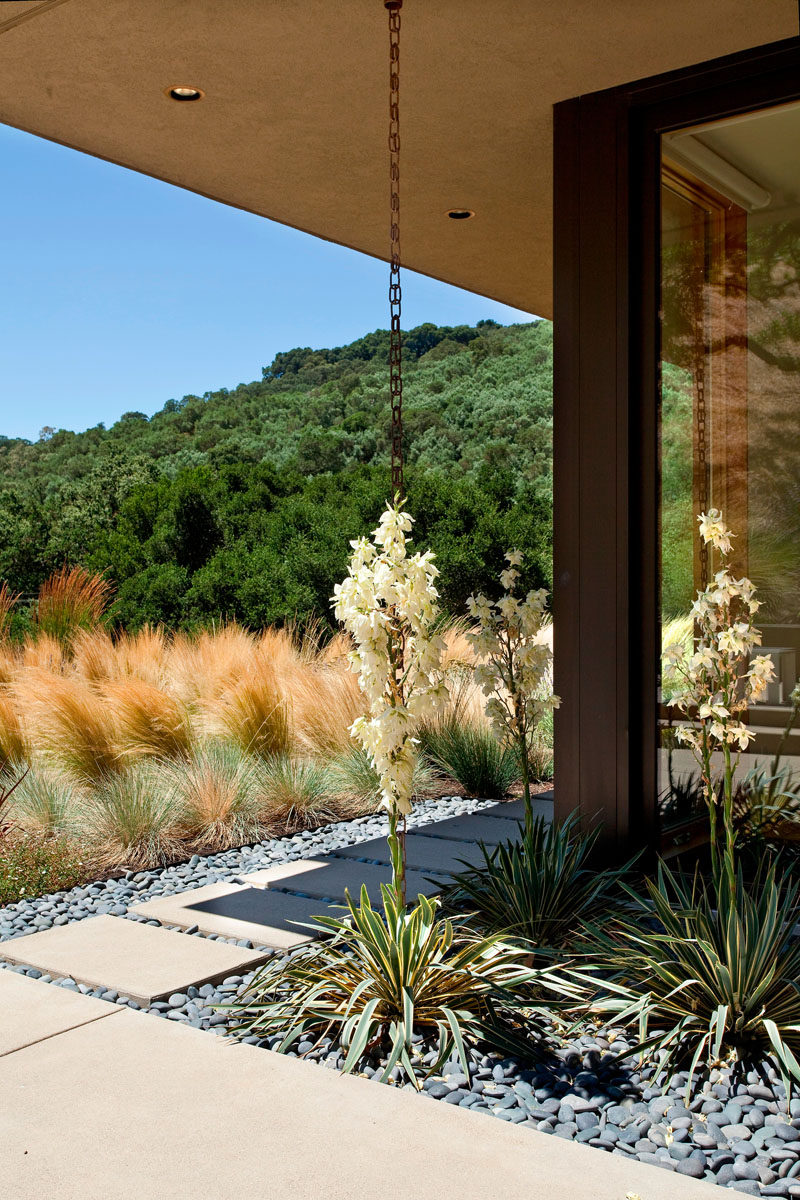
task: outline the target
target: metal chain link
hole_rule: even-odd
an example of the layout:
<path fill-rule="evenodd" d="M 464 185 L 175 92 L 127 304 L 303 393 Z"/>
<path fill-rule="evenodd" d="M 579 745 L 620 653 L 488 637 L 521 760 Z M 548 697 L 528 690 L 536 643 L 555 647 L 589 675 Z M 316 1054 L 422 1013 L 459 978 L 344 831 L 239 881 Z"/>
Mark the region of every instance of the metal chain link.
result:
<path fill-rule="evenodd" d="M 390 93 L 389 116 L 390 192 L 390 276 L 389 280 L 390 334 L 389 364 L 390 372 L 391 430 L 391 467 L 393 500 L 404 499 L 404 475 L 402 405 L 403 397 L 401 315 L 402 293 L 400 275 L 401 261 L 400 238 L 400 122 L 399 118 L 400 10 L 403 0 L 383 0 L 389 15 L 389 75 Z"/>

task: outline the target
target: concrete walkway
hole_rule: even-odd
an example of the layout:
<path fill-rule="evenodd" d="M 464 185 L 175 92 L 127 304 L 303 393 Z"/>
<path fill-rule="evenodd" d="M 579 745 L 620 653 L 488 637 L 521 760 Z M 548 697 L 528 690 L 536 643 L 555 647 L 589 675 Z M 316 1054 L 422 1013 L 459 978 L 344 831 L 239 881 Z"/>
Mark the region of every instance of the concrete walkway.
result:
<path fill-rule="evenodd" d="M 109 989 L 143 1004 L 254 968 L 264 955 L 246 946 L 285 949 L 310 941 L 316 934 L 307 927 L 321 914 L 341 915 L 346 890 L 355 898 L 364 884 L 374 905 L 381 902 L 381 885 L 392 878 L 386 838 L 375 838 L 311 858 L 285 863 L 243 875 L 227 883 L 217 883 L 131 906 L 130 913 L 161 923 L 162 929 L 107 914 L 0 942 L 0 957 L 54 976 L 71 977 L 76 983 Z M 523 801 L 496 804 L 473 813 L 417 826 L 408 837 L 407 895 L 436 894 L 447 874 L 478 858 L 478 840 L 492 845 L 519 836 L 519 822 L 524 816 Z M 239 948 L 200 937 L 187 937 L 163 925 L 240 941 Z M 553 803 L 551 794 L 534 798 L 534 811 L 548 819 L 552 818 Z"/>
<path fill-rule="evenodd" d="M 250 1046 L 231 1043 L 179 1024 L 109 1005 L 4 971 L 0 973 L 0 1096 L 0 1194 L 10 1200 L 129 1200 L 351 1200 L 362 1196 L 374 1200 L 564 1200 L 715 1200 L 718 1187 L 419 1096 Z"/>

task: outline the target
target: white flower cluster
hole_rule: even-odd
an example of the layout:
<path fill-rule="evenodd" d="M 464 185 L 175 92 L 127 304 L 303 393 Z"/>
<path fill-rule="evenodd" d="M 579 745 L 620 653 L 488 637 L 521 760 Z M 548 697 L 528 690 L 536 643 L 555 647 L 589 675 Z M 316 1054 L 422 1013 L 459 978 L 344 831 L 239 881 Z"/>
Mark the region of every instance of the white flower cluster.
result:
<path fill-rule="evenodd" d="M 334 612 L 356 643 L 348 658 L 368 704 L 368 713 L 356 720 L 349 731 L 367 751 L 380 778 L 382 802 L 389 812 L 410 813 L 414 762 L 414 728 L 420 719 L 434 715 L 447 699 L 447 688 L 439 670 L 444 642 L 434 631 L 438 594 L 434 582 L 438 574 L 431 552 L 408 554 L 407 539 L 413 519 L 398 506 L 388 506 L 371 538 L 351 541 L 353 551 L 346 580 L 334 587 Z"/>
<path fill-rule="evenodd" d="M 698 594 L 692 608 L 697 633 L 690 653 L 678 643 L 665 647 L 664 654 L 668 667 L 663 684 L 671 693 L 671 704 L 699 724 L 676 729 L 677 739 L 690 747 L 700 759 L 717 749 L 733 746 L 745 751 L 755 735 L 741 719 L 749 704 L 761 699 L 775 673 L 770 655 L 751 656 L 752 649 L 761 644 L 761 634 L 752 621 L 760 605 L 752 582 L 744 577 L 736 580 L 724 564 L 707 588 Z M 732 547 L 732 534 L 724 527 L 718 510 L 712 509 L 698 517 L 701 536 L 705 544 L 717 550 L 724 561 Z"/>
<path fill-rule="evenodd" d="M 548 619 L 545 604 L 547 594 L 545 589 L 530 591 L 522 601 L 513 595 L 523 557 L 521 550 L 512 550 L 506 554 L 507 568 L 501 572 L 500 581 L 507 593 L 495 604 L 482 595 L 468 597 L 467 609 L 478 625 L 466 635 L 480 661 L 475 669 L 475 679 L 487 699 L 486 712 L 501 738 L 516 740 L 520 746 L 527 745 L 526 739 L 548 710 L 558 707 L 559 699 L 552 691 L 552 652 L 547 640 Z"/>

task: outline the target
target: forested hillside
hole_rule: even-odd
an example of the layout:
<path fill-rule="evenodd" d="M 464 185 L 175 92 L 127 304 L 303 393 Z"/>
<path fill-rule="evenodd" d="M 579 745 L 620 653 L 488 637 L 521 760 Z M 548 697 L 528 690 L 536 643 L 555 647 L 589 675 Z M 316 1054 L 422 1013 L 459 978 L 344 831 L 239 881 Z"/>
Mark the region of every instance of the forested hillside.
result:
<path fill-rule="evenodd" d="M 184 625 L 232 616 L 253 627 L 289 618 L 328 617 L 331 589 L 344 570 L 349 538 L 370 530 L 388 496 L 387 332 L 379 330 L 347 346 L 329 350 L 296 349 L 277 355 L 259 381 L 167 403 L 151 418 L 133 411 L 107 429 L 100 425 L 81 434 L 46 428 L 36 443 L 0 437 L 0 575 L 14 590 L 31 595 L 45 576 L 66 561 L 105 571 L 116 587 L 115 619 L 131 628 L 153 620 Z M 444 605 L 456 613 L 474 587 L 492 587 L 506 547 L 513 543 L 528 552 L 528 583 L 549 583 L 551 531 L 552 328 L 544 321 L 506 328 L 487 321 L 475 327 L 421 326 L 405 335 L 405 419 L 409 503 L 417 519 L 416 539 L 438 552 Z"/>

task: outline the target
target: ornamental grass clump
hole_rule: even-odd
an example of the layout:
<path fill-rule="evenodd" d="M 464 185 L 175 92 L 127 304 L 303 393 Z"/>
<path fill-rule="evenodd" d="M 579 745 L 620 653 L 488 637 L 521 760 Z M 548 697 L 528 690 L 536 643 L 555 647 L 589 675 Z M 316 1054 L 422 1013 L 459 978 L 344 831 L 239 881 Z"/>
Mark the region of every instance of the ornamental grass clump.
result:
<path fill-rule="evenodd" d="M 256 841 L 265 835 L 268 823 L 258 762 L 235 746 L 212 742 L 192 751 L 186 759 L 173 762 L 163 773 L 167 790 L 176 795 L 176 819 L 182 837 L 199 852 L 213 852 Z"/>
<path fill-rule="evenodd" d="M 264 817 L 272 826 L 293 831 L 308 828 L 339 819 L 344 815 L 342 805 L 337 802 L 328 765 L 311 759 L 297 758 L 287 754 L 278 754 L 265 759 L 260 767 L 258 777 Z"/>
<path fill-rule="evenodd" d="M 334 587 L 334 612 L 356 643 L 348 658 L 366 702 L 367 713 L 358 717 L 351 726 L 351 734 L 369 754 L 380 782 L 381 803 L 388 811 L 393 880 L 401 905 L 405 902 L 405 866 L 404 839 L 405 817 L 411 810 L 415 756 L 415 727 L 421 720 L 435 716 L 447 698 L 447 686 L 440 669 L 444 640 L 436 630 L 438 612 L 435 580 L 438 574 L 431 551 L 408 554 L 407 542 L 413 521 L 398 502 L 387 507 L 370 542 L 364 537 L 351 542 L 353 551 L 346 580 Z"/>
<path fill-rule="evenodd" d="M 502 799 L 521 776 L 520 760 L 516 748 L 500 743 L 490 727 L 482 722 L 452 714 L 440 720 L 425 723 L 418 729 L 421 747 L 433 765 L 457 781 L 468 795 L 489 799 Z"/>
<path fill-rule="evenodd" d="M 388 1082 L 396 1066 L 419 1089 L 421 1079 L 438 1071 L 455 1051 L 467 1076 L 471 1073 L 466 1047 L 485 1043 L 505 1053 L 531 1059 L 543 1045 L 545 1015 L 531 995 L 549 991 L 556 1005 L 577 993 L 554 973 L 527 968 L 524 953 L 495 937 L 478 937 L 466 933 L 457 923 L 440 918 L 436 901 L 420 896 L 416 904 L 406 909 L 393 888 L 383 887 L 383 912 L 372 907 L 365 887 L 357 904 L 348 896 L 344 918 L 319 917 L 318 926 L 332 938 L 306 946 L 286 957 L 271 959 L 256 975 L 233 1009 L 241 1022 L 239 1033 L 263 1038 L 282 1034 L 276 1049 L 284 1053 L 303 1040 L 333 1039 L 344 1055 L 343 1072 L 354 1072 L 366 1058 L 382 1061 L 381 1082 Z M 417 1032 L 436 1041 L 436 1060 L 426 1067 L 412 1039 Z"/>
<path fill-rule="evenodd" d="M 487 698 L 486 712 L 502 741 L 515 747 L 522 777 L 527 821 L 532 819 L 530 784 L 530 741 L 533 732 L 544 716 L 560 703 L 552 688 L 552 651 L 547 640 L 549 620 L 545 606 L 546 590 L 531 590 L 522 601 L 514 594 L 523 557 L 521 550 L 513 550 L 506 553 L 507 566 L 500 575 L 500 583 L 507 591 L 495 604 L 482 595 L 470 596 L 467 602 L 468 611 L 478 626 L 466 635 L 479 660 L 475 670 L 475 679 Z"/>
<path fill-rule="evenodd" d="M 85 568 L 78 566 L 69 567 L 65 565 L 41 585 L 35 607 L 35 622 L 39 630 L 63 642 L 79 629 L 91 629 L 99 625 L 103 619 L 113 594 L 113 585 L 101 574 L 88 572 Z"/>
<path fill-rule="evenodd" d="M 179 824 L 179 798 L 175 787 L 160 764 L 146 761 L 100 778 L 86 795 L 80 809 L 81 830 L 91 857 L 97 866 L 103 869 L 112 869 L 123 866 L 130 869 L 145 869 L 168 864 L 181 856 L 182 842 Z"/>

